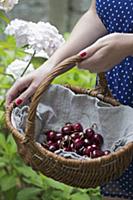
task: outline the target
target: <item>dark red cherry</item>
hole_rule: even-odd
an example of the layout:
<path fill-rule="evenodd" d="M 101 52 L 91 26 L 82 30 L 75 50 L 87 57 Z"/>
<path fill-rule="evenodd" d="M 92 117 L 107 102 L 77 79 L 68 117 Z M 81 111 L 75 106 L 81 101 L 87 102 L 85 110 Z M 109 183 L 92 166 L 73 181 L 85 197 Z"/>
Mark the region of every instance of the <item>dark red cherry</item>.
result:
<path fill-rule="evenodd" d="M 75 152 L 74 144 L 75 143 L 71 143 L 70 146 L 73 152 L 74 150 Z"/>
<path fill-rule="evenodd" d="M 84 140 L 84 147 L 90 146 L 91 144 L 90 139 L 89 141 L 86 137 Z"/>
<path fill-rule="evenodd" d="M 49 146 L 49 151 L 53 152 L 57 150 L 58 150 L 58 145 L 53 143 L 53 144 Z"/>
<path fill-rule="evenodd" d="M 56 142 L 60 149 L 61 147 L 62 149 L 62 140 L 57 140 L 57 142 Z"/>
<path fill-rule="evenodd" d="M 94 150 L 98 150 L 96 149 L 100 150 L 99 146 L 95 145 L 97 144 L 93 144 L 91 146 L 93 151 Z"/>
<path fill-rule="evenodd" d="M 56 132 L 51 130 L 46 133 L 47 137 L 47 140 L 53 140 L 51 141 L 55 140 L 56 136 Z"/>
<path fill-rule="evenodd" d="M 62 128 L 62 133 L 65 135 L 66 134 L 70 135 L 73 131 L 73 126 L 71 125 L 67 125 Z"/>
<path fill-rule="evenodd" d="M 75 132 L 71 134 L 71 139 L 74 140 L 78 138 L 80 138 L 79 132 Z"/>
<path fill-rule="evenodd" d="M 93 129 L 91 128 L 89 128 L 85 130 L 85 136 L 88 140 L 92 140 L 94 136 L 95 133 Z"/>
<path fill-rule="evenodd" d="M 49 140 L 47 143 L 48 146 L 51 146 L 53 143 L 53 141 Z"/>
<path fill-rule="evenodd" d="M 112 151 L 106 150 L 104 151 L 104 155 L 109 155 L 111 152 Z"/>
<path fill-rule="evenodd" d="M 71 142 L 71 139 L 69 135 L 65 135 L 62 142 L 63 146 L 63 147 L 67 147 L 70 146 Z"/>
<path fill-rule="evenodd" d="M 88 147 L 84 148 L 83 153 L 83 155 L 88 155 L 86 156 L 90 157 L 93 150 L 91 146 L 86 146 Z"/>
<path fill-rule="evenodd" d="M 70 147 L 65 147 L 64 148 L 63 147 L 64 151 L 69 151 L 67 152 L 72 151 L 71 147 L 69 146 Z"/>
<path fill-rule="evenodd" d="M 74 147 L 77 151 L 78 150 L 83 146 L 84 142 L 82 139 L 78 138 L 72 143 L 74 143 Z"/>
<path fill-rule="evenodd" d="M 100 134 L 96 133 L 97 134 L 94 134 L 93 141 L 94 145 L 95 143 L 96 145 L 101 147 L 103 143 L 103 138 Z"/>
<path fill-rule="evenodd" d="M 83 130 L 83 128 L 81 124 L 80 123 L 77 123 L 73 124 L 73 127 L 74 131 L 78 132 L 82 132 Z"/>
<path fill-rule="evenodd" d="M 61 140 L 63 136 L 62 133 L 57 133 L 55 137 L 56 141 L 59 140 Z"/>
<path fill-rule="evenodd" d="M 82 132 L 73 132 L 71 135 L 71 139 L 74 140 L 78 138 L 83 138 L 84 137 L 84 133 Z"/>
<path fill-rule="evenodd" d="M 91 158 L 96 158 L 100 157 L 104 155 L 104 152 L 100 150 L 96 149 L 98 150 L 94 150 L 91 154 Z"/>

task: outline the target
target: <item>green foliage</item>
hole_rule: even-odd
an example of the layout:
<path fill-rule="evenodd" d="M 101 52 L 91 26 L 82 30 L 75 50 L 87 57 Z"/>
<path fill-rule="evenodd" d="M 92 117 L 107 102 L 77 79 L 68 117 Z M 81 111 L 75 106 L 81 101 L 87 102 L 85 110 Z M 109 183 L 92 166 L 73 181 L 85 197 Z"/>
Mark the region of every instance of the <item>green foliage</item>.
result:
<path fill-rule="evenodd" d="M 4 11 L 0 11 L 0 20 L 6 23 L 7 25 L 10 21 L 9 18 L 6 16 Z"/>
<path fill-rule="evenodd" d="M 91 74 L 86 70 L 87 71 L 83 70 L 80 70 L 75 67 L 64 74 L 57 77 L 53 82 L 53 83 L 62 84 L 69 84 L 74 86 L 78 86 L 82 88 L 85 88 L 90 89 L 94 87 L 96 82 L 96 76 L 95 74 Z"/>
<path fill-rule="evenodd" d="M 3 35 L 3 40 L 0 41 L 0 67 L 2 67 L 2 69 L 3 69 L 8 66 L 11 62 L 17 58 L 21 58 L 24 57 L 25 54 L 24 51 L 16 46 L 16 42 L 14 38 L 11 36 L 7 36 Z"/>
<path fill-rule="evenodd" d="M 10 88 L 14 81 L 11 75 L 5 74 L 6 67 L 14 60 L 17 58 L 19 59 L 23 58 L 26 54 L 22 49 L 16 47 L 16 43 L 14 37 L 5 36 L 3 33 L 5 23 L 9 22 L 8 18 L 4 16 L 4 14 L 0 11 L 0 17 L 2 21 L 0 19 L 0 32 L 2 40 L 0 40 L 0 95 L 0 200 L 83 200 L 101 200 L 102 198 L 98 188 L 94 190 L 92 189 L 84 190 L 76 188 L 71 187 L 55 181 L 42 175 L 42 174 L 33 171 L 30 167 L 26 166 L 17 153 L 17 149 L 15 141 L 10 133 L 9 134 L 5 126 L 4 116 L 5 110 L 4 105 L 5 95 L 8 89 Z M 94 87 L 95 83 L 95 75 L 90 74 L 88 71 L 79 70 L 75 67 L 70 71 L 58 77 L 54 81 L 54 83 L 63 84 L 68 83 L 77 86 L 88 88 Z M 40 66 L 45 60 L 42 58 L 33 58 L 32 62 L 36 68 Z M 68 38 L 68 33 L 64 35 Z"/>

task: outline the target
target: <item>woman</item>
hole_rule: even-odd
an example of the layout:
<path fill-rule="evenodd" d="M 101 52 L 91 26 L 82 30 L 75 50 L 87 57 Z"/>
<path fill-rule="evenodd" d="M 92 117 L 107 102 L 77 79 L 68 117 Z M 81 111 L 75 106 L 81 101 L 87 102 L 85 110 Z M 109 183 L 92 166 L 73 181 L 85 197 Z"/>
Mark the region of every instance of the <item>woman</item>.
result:
<path fill-rule="evenodd" d="M 113 96 L 117 99 L 122 103 L 133 107 L 133 56 L 133 5 L 132 0 L 93 0 L 90 8 L 81 18 L 74 28 L 68 41 L 59 49 L 55 53 L 48 61 L 37 70 L 22 78 L 18 80 L 8 92 L 6 100 L 6 104 L 7 106 L 15 99 L 16 104 L 19 105 L 26 101 L 30 96 L 32 96 L 42 80 L 44 79 L 53 67 L 66 58 L 75 54 L 79 53 L 83 60 L 78 66 L 80 68 L 88 69 L 89 71 L 98 73 L 105 71 L 109 87 L 112 92 Z M 106 185 L 101 187 L 101 191 L 104 196 L 108 196 L 108 198 L 105 197 L 106 200 L 113 199 L 133 199 L 133 162 L 129 167 L 124 173 L 121 178 Z"/>

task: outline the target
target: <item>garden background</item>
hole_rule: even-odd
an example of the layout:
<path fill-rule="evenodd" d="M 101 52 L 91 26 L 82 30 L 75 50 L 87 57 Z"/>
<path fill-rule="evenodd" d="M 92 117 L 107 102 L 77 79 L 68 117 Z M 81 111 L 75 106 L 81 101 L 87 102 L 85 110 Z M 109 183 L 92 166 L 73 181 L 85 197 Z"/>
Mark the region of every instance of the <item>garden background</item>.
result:
<path fill-rule="evenodd" d="M 71 0 L 73 1 L 65 0 L 39 0 L 35 1 L 35 0 L 28 1 L 24 0 L 20 1 L 12 11 L 6 13 L 2 10 L 0 10 L 0 200 L 69 200 L 101 200 L 102 198 L 99 191 L 99 188 L 93 189 L 84 189 L 74 188 L 55 181 L 46 177 L 39 173 L 37 173 L 30 168 L 25 165 L 19 156 L 17 152 L 16 145 L 12 136 L 6 128 L 4 116 L 5 112 L 5 108 L 4 106 L 7 90 L 11 87 L 15 80 L 15 78 L 12 73 L 7 73 L 7 69 L 10 64 L 16 59 L 22 59 L 29 54 L 24 51 L 24 49 L 17 46 L 15 38 L 12 36 L 5 34 L 5 29 L 12 19 L 17 18 L 28 20 L 31 20 L 37 22 L 41 20 L 45 22 L 48 21 L 53 24 L 57 26 L 58 30 L 62 33 L 65 39 L 69 38 L 69 33 L 77 20 L 85 11 L 89 5 L 88 0 L 82 0 L 82 4 L 80 0 Z M 75 67 L 75 68 L 68 72 L 60 76 L 54 80 L 54 83 L 63 84 L 67 83 L 78 86 L 86 88 L 91 88 L 95 86 L 95 74 L 91 74 L 87 71 L 79 70 Z M 39 68 L 38 67 L 47 60 L 43 57 L 37 57 L 31 58 L 32 58 L 31 62 L 34 68 Z M 19 66 L 17 66 L 17 69 L 14 69 L 19 71 Z"/>

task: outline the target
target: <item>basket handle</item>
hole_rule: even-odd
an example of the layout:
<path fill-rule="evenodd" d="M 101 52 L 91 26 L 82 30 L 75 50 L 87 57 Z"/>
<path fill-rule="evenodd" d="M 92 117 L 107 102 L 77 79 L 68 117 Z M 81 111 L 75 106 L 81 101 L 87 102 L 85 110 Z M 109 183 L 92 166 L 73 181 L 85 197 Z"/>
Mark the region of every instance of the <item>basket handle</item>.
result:
<path fill-rule="evenodd" d="M 35 136 L 35 122 L 36 110 L 41 97 L 42 93 L 46 90 L 53 80 L 55 78 L 59 75 L 73 68 L 73 65 L 77 63 L 82 61 L 82 59 L 79 55 L 75 55 L 73 56 L 68 58 L 63 61 L 53 68 L 44 80 L 43 80 L 33 96 L 32 99 L 29 110 L 25 134 L 26 132 L 25 138 L 25 142 L 31 140 L 29 141 L 33 141 Z M 104 73 L 99 73 L 99 84 L 101 88 L 102 86 L 102 90 L 104 93 L 106 88 L 106 92 L 109 96 L 110 93 L 107 86 L 107 81 L 106 81 Z"/>

